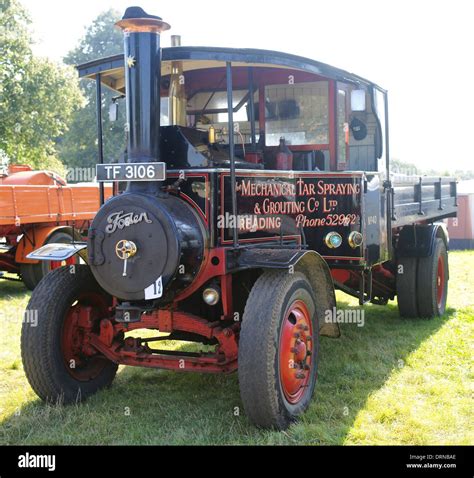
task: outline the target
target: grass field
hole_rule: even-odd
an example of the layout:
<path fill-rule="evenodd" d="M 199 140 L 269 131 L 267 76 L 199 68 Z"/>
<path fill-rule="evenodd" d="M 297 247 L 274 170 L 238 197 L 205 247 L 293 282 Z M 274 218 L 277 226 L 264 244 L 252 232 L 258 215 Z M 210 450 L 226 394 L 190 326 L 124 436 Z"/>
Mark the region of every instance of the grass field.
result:
<path fill-rule="evenodd" d="M 433 320 L 400 320 L 395 302 L 386 307 L 371 305 L 366 307 L 364 328 L 350 323 L 342 326 L 342 339 L 322 338 L 319 380 L 310 408 L 301 421 L 284 432 L 257 431 L 247 420 L 241 405 L 236 374 L 223 376 L 177 373 L 147 369 L 121 368 L 112 387 L 94 396 L 84 404 L 64 407 L 45 405 L 34 395 L 24 376 L 20 356 L 20 319 L 30 295 L 20 283 L 0 282 L 0 319 L 3 325 L 0 346 L 0 444 L 455 444 L 474 444 L 472 385 L 474 294 L 474 252 L 454 252 L 449 255 L 451 275 L 447 314 Z M 339 307 L 355 307 L 357 302 L 340 293 Z"/>

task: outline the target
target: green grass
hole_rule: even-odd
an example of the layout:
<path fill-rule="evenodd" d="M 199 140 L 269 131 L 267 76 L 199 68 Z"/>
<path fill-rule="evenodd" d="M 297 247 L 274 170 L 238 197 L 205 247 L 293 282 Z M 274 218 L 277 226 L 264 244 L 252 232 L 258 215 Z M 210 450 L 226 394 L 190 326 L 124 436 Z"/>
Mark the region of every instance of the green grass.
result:
<path fill-rule="evenodd" d="M 243 412 L 236 375 L 222 376 L 181 373 L 126 367 L 121 369 L 112 387 L 96 395 L 83 404 L 65 407 L 44 405 L 34 394 L 27 383 L 21 364 L 19 343 L 21 314 L 30 296 L 21 284 L 0 282 L 0 319 L 3 325 L 0 340 L 0 443 L 7 444 L 368 444 L 473 444 L 472 360 L 474 301 L 474 252 L 455 252 L 450 254 L 451 279 L 447 313 L 443 317 L 432 320 L 400 320 L 395 302 L 386 307 L 366 306 L 365 327 L 348 324 L 342 326 L 343 337 L 339 339 L 322 338 L 319 381 L 310 408 L 300 421 L 285 432 L 260 431 L 251 425 Z M 340 293 L 338 298 L 340 307 L 355 307 L 355 301 Z"/>

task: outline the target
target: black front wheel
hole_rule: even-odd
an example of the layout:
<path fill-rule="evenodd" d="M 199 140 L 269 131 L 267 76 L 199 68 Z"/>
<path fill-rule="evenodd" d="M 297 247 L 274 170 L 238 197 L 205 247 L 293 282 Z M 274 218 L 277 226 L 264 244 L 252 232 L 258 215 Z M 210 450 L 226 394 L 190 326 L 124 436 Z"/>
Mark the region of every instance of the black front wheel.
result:
<path fill-rule="evenodd" d="M 84 265 L 59 267 L 47 275 L 35 289 L 28 304 L 22 329 L 21 342 L 21 351 L 24 370 L 29 383 L 38 396 L 45 401 L 56 403 L 68 403 L 80 401 L 112 383 L 117 370 L 117 365 L 108 360 L 91 347 L 88 342 L 89 335 L 98 332 L 101 319 L 109 316 L 110 298 L 97 284 L 88 266 Z"/>
<path fill-rule="evenodd" d="M 238 371 L 241 396 L 245 410 L 251 421 L 259 427 L 266 428 L 285 429 L 308 408 L 314 389 L 317 377 L 319 342 L 319 330 L 314 293 L 310 284 L 304 274 L 270 271 L 264 273 L 254 284 L 246 304 L 239 341 Z"/>

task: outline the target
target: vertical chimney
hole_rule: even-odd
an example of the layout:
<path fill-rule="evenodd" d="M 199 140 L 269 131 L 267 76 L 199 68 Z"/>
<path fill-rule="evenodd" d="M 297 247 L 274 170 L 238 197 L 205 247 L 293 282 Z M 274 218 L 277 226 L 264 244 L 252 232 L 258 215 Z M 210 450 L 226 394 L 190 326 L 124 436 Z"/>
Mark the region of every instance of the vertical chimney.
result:
<path fill-rule="evenodd" d="M 126 101 L 128 132 L 128 154 L 129 162 L 153 162 L 160 161 L 160 93 L 161 63 L 160 32 L 170 29 L 170 25 L 163 21 L 160 17 L 149 15 L 139 7 L 127 7 L 123 18 L 115 24 L 124 31 L 124 49 L 126 92 Z"/>
<path fill-rule="evenodd" d="M 171 46 L 173 47 L 177 47 L 181 46 L 181 36 L 179 35 L 171 35 Z"/>
<path fill-rule="evenodd" d="M 170 87 L 169 100 L 170 98 L 170 124 L 175 125 L 186 126 L 186 102 L 187 104 L 183 79 L 184 79 L 183 72 L 183 65 L 181 61 L 173 61 L 171 64 Z M 178 35 L 171 35 L 171 47 L 181 47 L 181 37 Z"/>

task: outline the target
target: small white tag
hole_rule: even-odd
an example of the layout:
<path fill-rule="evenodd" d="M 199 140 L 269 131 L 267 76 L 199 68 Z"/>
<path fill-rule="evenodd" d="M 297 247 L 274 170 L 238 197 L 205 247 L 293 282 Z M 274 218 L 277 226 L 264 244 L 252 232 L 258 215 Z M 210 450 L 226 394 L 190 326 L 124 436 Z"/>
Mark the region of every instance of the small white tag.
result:
<path fill-rule="evenodd" d="M 163 295 L 162 277 L 160 276 L 156 281 L 146 288 L 144 290 L 145 296 L 145 300 L 156 299 L 154 298 L 159 298 Z"/>

